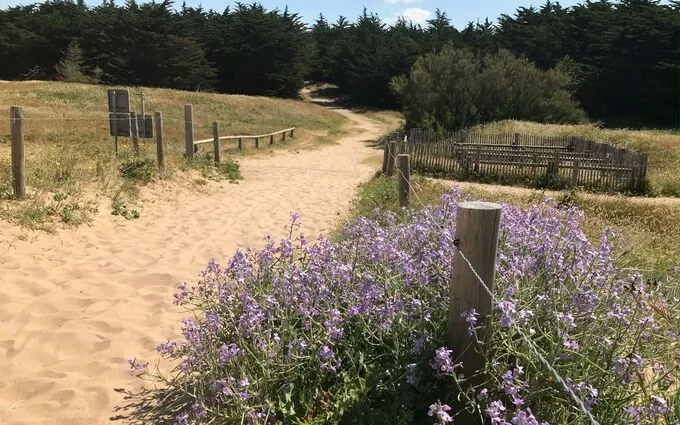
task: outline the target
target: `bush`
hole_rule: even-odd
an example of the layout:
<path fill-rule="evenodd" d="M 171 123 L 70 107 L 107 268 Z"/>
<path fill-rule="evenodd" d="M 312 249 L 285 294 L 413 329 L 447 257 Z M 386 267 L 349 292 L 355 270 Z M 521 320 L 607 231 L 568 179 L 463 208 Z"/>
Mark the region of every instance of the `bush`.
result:
<path fill-rule="evenodd" d="M 569 74 L 561 66 L 544 72 L 526 59 L 515 57 L 511 52 L 503 50 L 496 54 L 477 56 L 468 50 L 447 46 L 439 52 L 430 53 L 419 58 L 413 66 L 409 75 L 395 78 L 391 83 L 394 91 L 400 95 L 408 129 L 413 127 L 436 130 L 457 130 L 478 124 L 506 119 L 514 119 L 540 122 L 559 123 L 579 122 L 585 119 L 585 115 L 568 91 L 571 81 Z"/>
<path fill-rule="evenodd" d="M 135 157 L 124 160 L 120 167 L 121 175 L 125 178 L 145 183 L 153 181 L 157 175 L 157 167 L 155 161 L 148 158 Z"/>
<path fill-rule="evenodd" d="M 456 206 L 461 197 L 455 188 L 439 205 L 411 212 L 402 220 L 387 212 L 376 220 L 360 218 L 343 228 L 343 239 L 336 243 L 323 238 L 313 245 L 297 233 L 298 217 L 293 214 L 290 235 L 278 243 L 268 237 L 264 249 L 239 251 L 223 267 L 211 260 L 197 286 L 180 285 L 174 301 L 199 316 L 183 320 L 183 341 L 169 341 L 158 346 L 158 351 L 178 364 L 170 377 L 148 371 L 147 364 L 131 359 L 131 372 L 164 382 L 168 389 L 154 412 L 177 423 L 347 423 L 396 424 L 446 423 L 457 414 L 445 403 L 459 400 L 496 424 L 538 424 L 534 416 L 549 423 L 589 423 L 551 370 L 540 361 L 534 350 L 538 351 L 601 424 L 650 423 L 664 417 L 668 424 L 680 418 L 672 406 L 677 374 L 679 303 L 671 281 L 678 285 L 677 273 L 655 286 L 647 285 L 640 274 L 617 269 L 613 253 L 616 238 L 606 229 L 597 245 L 590 242 L 580 229 L 582 214 L 576 207 L 558 207 L 551 199 L 527 209 L 504 205 L 497 266 L 496 305 L 492 318 L 494 330 L 490 348 L 487 375 L 480 386 L 463 390 L 455 355 L 443 345 L 449 282 L 453 265 Z M 475 311 L 467 313 L 473 335 L 477 331 Z"/>

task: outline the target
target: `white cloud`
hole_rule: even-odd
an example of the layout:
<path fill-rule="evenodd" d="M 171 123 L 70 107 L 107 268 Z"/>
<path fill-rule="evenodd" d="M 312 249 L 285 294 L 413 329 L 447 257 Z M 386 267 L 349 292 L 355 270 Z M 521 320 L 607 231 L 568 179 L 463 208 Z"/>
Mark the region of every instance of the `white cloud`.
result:
<path fill-rule="evenodd" d="M 384 0 L 385 3 L 390 4 L 410 4 L 419 2 L 421 0 Z"/>
<path fill-rule="evenodd" d="M 432 12 L 426 9 L 418 8 L 406 8 L 396 13 L 391 17 L 385 20 L 389 25 L 394 24 L 398 18 L 403 17 L 406 21 L 410 21 L 416 24 L 425 24 L 428 19 L 432 16 Z M 397 1 L 395 0 L 389 0 L 392 1 Z"/>

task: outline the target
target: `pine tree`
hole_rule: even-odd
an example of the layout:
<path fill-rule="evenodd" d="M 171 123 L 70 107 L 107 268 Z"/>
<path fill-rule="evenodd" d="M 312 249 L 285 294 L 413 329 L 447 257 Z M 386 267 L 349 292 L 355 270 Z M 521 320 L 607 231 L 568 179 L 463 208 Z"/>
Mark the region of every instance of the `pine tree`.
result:
<path fill-rule="evenodd" d="M 77 41 L 74 41 L 69 44 L 67 48 L 63 53 L 63 57 L 56 66 L 57 78 L 65 82 L 88 83 L 98 83 L 98 73 L 100 76 L 100 71 L 96 71 L 96 75 L 88 75 L 84 65 L 83 51 Z"/>

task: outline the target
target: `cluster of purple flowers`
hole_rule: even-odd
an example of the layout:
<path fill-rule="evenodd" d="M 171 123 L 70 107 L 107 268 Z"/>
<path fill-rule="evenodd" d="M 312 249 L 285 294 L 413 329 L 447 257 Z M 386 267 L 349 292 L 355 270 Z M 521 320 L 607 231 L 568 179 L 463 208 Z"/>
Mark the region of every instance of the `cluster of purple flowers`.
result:
<path fill-rule="evenodd" d="M 300 217 L 292 215 L 290 237 L 278 242 L 267 236 L 264 249 L 237 251 L 223 267 L 213 260 L 201 273 L 201 281 L 193 287 L 179 286 L 174 302 L 200 314 L 200 319 L 183 321 L 183 341 L 159 344 L 158 352 L 178 362 L 179 372 L 172 385 L 192 395 L 192 403 L 177 416 L 178 424 L 207 419 L 245 418 L 252 423 L 274 423 L 275 419 L 297 416 L 334 423 L 372 392 L 364 388 L 368 375 L 374 387 L 407 388 L 435 388 L 438 381 L 457 374 L 456 353 L 443 346 L 451 271 L 453 267 L 456 205 L 463 198 L 455 187 L 438 205 L 409 213 L 404 221 L 389 213 L 379 213 L 375 219 L 359 218 L 343 228 L 339 242 L 322 237 L 313 244 L 297 233 Z M 515 333 L 522 332 L 561 374 L 588 409 L 601 408 L 603 424 L 625 423 L 625 418 L 673 414 L 651 399 L 646 406 L 620 406 L 634 394 L 642 396 L 641 386 L 662 388 L 661 380 L 632 380 L 633 372 L 650 364 L 646 374 L 668 378 L 678 367 L 663 361 L 670 338 L 677 343 L 677 336 L 658 324 L 657 310 L 661 299 L 668 315 L 678 314 L 678 300 L 661 288 L 649 289 L 639 274 L 618 271 L 613 253 L 615 236 L 606 230 L 597 244 L 590 242 L 581 229 L 582 212 L 574 208 L 559 208 L 549 199 L 527 209 L 504 205 L 495 291 L 498 300 L 492 321 L 494 331 L 487 352 L 491 378 L 479 392 L 484 404 L 476 407 L 495 424 L 540 424 L 539 419 L 556 423 L 579 416 L 564 390 Z M 455 421 L 455 412 L 439 401 L 422 411 L 441 424 Z M 472 336 L 477 331 L 478 313 L 471 311 L 464 313 Z M 666 351 L 657 350 L 660 338 L 664 339 Z"/>

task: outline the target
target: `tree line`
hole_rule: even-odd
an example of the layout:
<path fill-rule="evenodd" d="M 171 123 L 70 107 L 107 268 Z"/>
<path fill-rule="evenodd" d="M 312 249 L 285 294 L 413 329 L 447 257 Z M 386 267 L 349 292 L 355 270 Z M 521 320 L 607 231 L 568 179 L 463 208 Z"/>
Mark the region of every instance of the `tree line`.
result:
<path fill-rule="evenodd" d="M 81 79 L 109 84 L 124 84 L 285 97 L 296 97 L 307 80 L 336 84 L 356 102 L 363 105 L 390 108 L 402 107 L 408 93 L 412 102 L 417 93 L 406 91 L 404 79 L 410 74 L 419 58 L 440 53 L 448 48 L 463 51 L 461 58 L 483 71 L 496 63 L 489 56 L 526 58 L 536 69 L 553 73 L 543 81 L 559 81 L 559 99 L 570 93 L 590 118 L 614 125 L 639 126 L 677 126 L 680 62 L 680 1 L 662 2 L 653 0 L 587 1 L 573 7 L 563 7 L 557 2 L 547 1 L 540 7 L 519 7 L 514 14 L 470 24 L 460 30 L 452 26 L 446 13 L 438 10 L 422 27 L 401 19 L 389 25 L 378 16 L 365 10 L 352 22 L 344 16 L 331 23 L 322 15 L 311 25 L 306 25 L 298 13 L 285 10 L 268 10 L 259 4 L 238 4 L 221 12 L 183 5 L 175 10 L 173 2 L 141 3 L 131 0 L 120 5 L 108 0 L 95 7 L 88 7 L 82 1 L 53 0 L 42 3 L 8 8 L 0 12 L 0 79 L 52 79 L 76 72 Z M 504 67 L 499 64 L 485 75 L 501 75 Z M 523 68 L 509 64 L 508 68 L 522 73 Z"/>

